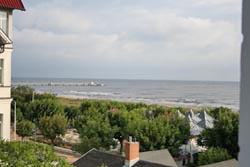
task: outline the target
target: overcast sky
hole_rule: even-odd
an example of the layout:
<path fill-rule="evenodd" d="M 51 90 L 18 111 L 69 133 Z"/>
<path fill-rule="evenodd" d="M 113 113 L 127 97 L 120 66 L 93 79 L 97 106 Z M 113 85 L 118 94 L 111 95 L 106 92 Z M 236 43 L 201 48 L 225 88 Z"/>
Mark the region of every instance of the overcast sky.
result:
<path fill-rule="evenodd" d="M 232 81 L 239 80 L 240 46 L 241 38 L 241 0 L 235 0 L 112 0 L 23 0 L 26 10 L 25 12 L 15 11 L 13 20 L 14 28 L 14 45 L 12 75 L 16 77 L 52 77 L 75 78 L 109 78 L 132 79 L 156 79 L 179 80 L 219 80 Z"/>

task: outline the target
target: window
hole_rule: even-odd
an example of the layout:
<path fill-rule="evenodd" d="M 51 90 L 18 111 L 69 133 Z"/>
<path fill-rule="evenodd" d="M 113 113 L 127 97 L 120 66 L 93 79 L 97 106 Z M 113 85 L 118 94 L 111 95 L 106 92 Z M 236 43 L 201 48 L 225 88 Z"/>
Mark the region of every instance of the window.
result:
<path fill-rule="evenodd" d="M 7 21 L 7 13 L 2 11 L 0 11 L 0 27 L 7 35 L 7 24 L 8 26 Z"/>
<path fill-rule="evenodd" d="M 0 59 L 0 86 L 4 85 L 3 84 L 3 67 L 4 69 L 3 64 L 3 59 Z"/>

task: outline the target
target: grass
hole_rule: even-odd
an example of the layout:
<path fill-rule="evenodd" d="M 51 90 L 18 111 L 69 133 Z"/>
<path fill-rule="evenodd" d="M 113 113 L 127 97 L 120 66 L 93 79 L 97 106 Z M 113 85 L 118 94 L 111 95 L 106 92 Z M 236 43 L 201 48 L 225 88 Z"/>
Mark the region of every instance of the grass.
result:
<path fill-rule="evenodd" d="M 79 107 L 80 105 L 84 100 L 82 99 L 66 98 L 64 97 L 57 97 L 57 98 L 64 106 L 73 107 Z"/>

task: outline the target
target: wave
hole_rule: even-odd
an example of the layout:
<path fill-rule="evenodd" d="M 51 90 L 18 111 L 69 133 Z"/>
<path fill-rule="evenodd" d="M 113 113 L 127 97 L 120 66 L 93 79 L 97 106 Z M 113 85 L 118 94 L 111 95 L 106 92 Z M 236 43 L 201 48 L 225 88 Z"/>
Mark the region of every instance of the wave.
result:
<path fill-rule="evenodd" d="M 196 99 L 183 98 L 179 98 L 181 99 L 173 100 L 173 102 L 184 103 L 189 103 L 196 104 L 200 104 L 201 102 Z"/>
<path fill-rule="evenodd" d="M 78 91 L 71 91 L 73 90 L 70 91 L 66 94 L 78 95 L 93 96 L 116 96 L 119 94 L 117 93 L 103 92 L 92 92 Z"/>

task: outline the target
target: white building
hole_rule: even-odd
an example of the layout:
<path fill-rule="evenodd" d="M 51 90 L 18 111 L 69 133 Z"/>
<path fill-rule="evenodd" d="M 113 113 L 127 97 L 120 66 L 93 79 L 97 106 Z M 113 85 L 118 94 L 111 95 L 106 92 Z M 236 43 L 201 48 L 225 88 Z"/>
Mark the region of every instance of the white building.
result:
<path fill-rule="evenodd" d="M 11 98 L 11 58 L 13 49 L 12 40 L 12 14 L 14 9 L 25 10 L 23 4 L 21 0 L 1 0 L 0 3 L 0 138 L 7 140 L 11 139 L 10 138 L 10 123 L 11 103 L 12 99 Z"/>

